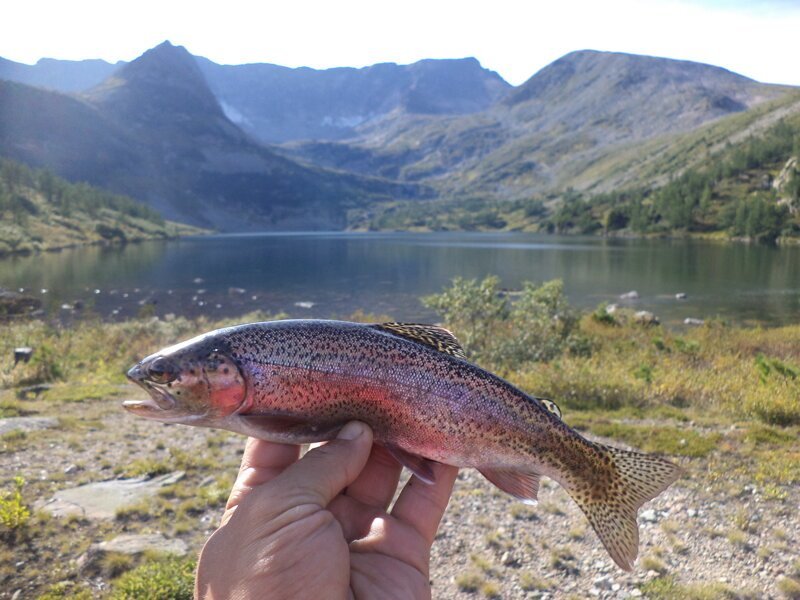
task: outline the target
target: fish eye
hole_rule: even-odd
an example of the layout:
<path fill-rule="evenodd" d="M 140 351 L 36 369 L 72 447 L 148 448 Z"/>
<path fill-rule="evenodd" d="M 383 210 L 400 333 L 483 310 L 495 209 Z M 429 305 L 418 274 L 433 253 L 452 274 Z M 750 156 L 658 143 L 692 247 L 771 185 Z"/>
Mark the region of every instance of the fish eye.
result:
<path fill-rule="evenodd" d="M 160 357 L 147 366 L 147 374 L 149 379 L 156 383 L 163 384 L 169 383 L 175 380 L 177 376 L 177 373 L 170 361 L 165 358 Z"/>

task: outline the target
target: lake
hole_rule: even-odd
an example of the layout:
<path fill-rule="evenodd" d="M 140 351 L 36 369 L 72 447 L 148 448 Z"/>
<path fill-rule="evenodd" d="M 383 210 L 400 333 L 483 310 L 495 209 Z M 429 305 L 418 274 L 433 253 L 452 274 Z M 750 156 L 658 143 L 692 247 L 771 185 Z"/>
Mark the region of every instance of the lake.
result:
<path fill-rule="evenodd" d="M 0 261 L 0 286 L 41 296 L 49 312 L 69 319 L 72 312 L 61 307 L 79 300 L 104 318 L 117 319 L 138 313 L 144 305 L 153 304 L 156 314 L 230 316 L 256 309 L 287 312 L 294 317 L 345 317 L 357 309 L 402 320 L 429 320 L 436 316 L 420 304 L 418 297 L 438 291 L 455 277 L 479 278 L 496 273 L 506 289 L 518 289 L 522 282 L 563 278 L 569 300 L 583 309 L 608 301 L 654 312 L 662 321 L 676 323 L 687 317 L 706 318 L 717 316 L 739 322 L 786 323 L 800 321 L 800 247 L 780 248 L 683 240 L 646 240 L 551 236 L 510 233 L 334 233 L 277 233 L 208 236 L 107 247 L 85 247 L 54 253 L 8 258 Z M 634 289 L 640 294 L 637 301 L 620 301 L 618 296 Z M 686 293 L 686 300 L 676 300 L 676 293 Z"/>

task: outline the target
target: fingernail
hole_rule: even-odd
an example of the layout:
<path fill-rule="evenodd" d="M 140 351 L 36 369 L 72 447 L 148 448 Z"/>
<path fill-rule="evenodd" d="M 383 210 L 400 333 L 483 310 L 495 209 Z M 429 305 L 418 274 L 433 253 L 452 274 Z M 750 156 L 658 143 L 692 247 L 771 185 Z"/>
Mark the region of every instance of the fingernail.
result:
<path fill-rule="evenodd" d="M 355 440 L 363 434 L 365 430 L 365 426 L 359 422 L 355 421 L 349 423 L 342 429 L 340 431 L 337 436 L 338 439 L 351 440 Z"/>

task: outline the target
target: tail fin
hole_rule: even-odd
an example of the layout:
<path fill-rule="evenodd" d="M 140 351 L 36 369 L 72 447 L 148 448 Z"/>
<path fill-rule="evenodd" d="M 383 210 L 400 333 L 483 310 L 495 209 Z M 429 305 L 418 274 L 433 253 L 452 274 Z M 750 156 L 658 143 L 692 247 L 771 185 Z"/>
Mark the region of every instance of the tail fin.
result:
<path fill-rule="evenodd" d="M 631 571 L 638 552 L 638 534 L 637 513 L 642 504 L 654 498 L 663 491 L 682 474 L 681 468 L 659 457 L 635 452 L 622 450 L 597 444 L 598 449 L 609 454 L 612 474 L 604 492 L 599 494 L 582 493 L 577 490 L 568 490 L 588 519 L 603 544 L 616 564 L 624 570 Z"/>

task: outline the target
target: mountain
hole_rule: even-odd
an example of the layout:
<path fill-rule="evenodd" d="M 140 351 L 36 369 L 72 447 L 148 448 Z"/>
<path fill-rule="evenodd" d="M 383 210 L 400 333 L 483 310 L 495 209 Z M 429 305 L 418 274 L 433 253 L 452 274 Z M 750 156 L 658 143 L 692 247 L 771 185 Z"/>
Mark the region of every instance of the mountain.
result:
<path fill-rule="evenodd" d="M 335 68 L 331 69 L 291 68 L 265 63 L 237 65 L 220 65 L 202 57 L 194 57 L 206 81 L 228 117 L 246 132 L 262 142 L 275 143 L 306 139 L 342 139 L 351 136 L 358 125 L 377 120 L 395 111 L 417 114 L 468 114 L 485 110 L 512 88 L 497 73 L 483 68 L 476 59 L 424 60 L 408 65 L 388 63 L 361 68 Z M 127 63 L 111 64 L 101 60 L 67 61 L 43 58 L 34 65 L 27 65 L 0 58 L 0 78 L 63 92 L 83 92 L 100 84 Z"/>
<path fill-rule="evenodd" d="M 225 230 L 264 228 L 343 228 L 348 209 L 385 198 L 408 197 L 425 193 L 417 186 L 408 186 L 305 166 L 276 154 L 251 139 L 225 116 L 192 56 L 185 49 L 165 42 L 115 71 L 107 80 L 78 98 L 7 82 L 0 83 L 0 153 L 34 165 L 52 167 L 58 174 L 73 179 L 80 179 L 144 200 L 168 218 Z"/>
<path fill-rule="evenodd" d="M 0 57 L 0 79 L 12 81 L 63 92 L 79 92 L 90 88 L 98 84 L 108 77 L 116 68 L 125 63 L 119 62 L 115 64 L 97 59 L 75 61 L 44 58 L 40 59 L 35 65 L 28 65 L 8 60 Z"/>
<path fill-rule="evenodd" d="M 581 51 L 568 54 L 547 66 L 482 113 L 456 116 L 402 115 L 375 125 L 361 126 L 353 139 L 338 143 L 324 142 L 294 143 L 288 148 L 293 154 L 325 166 L 435 185 L 442 196 L 477 194 L 498 198 L 512 198 L 567 187 L 595 162 L 624 146 L 631 146 L 661 135 L 685 132 L 730 114 L 741 112 L 787 93 L 788 87 L 765 85 L 717 67 L 684 61 L 609 52 Z M 587 187 L 599 181 L 585 181 Z"/>
<path fill-rule="evenodd" d="M 84 184 L 72 184 L 45 170 L 34 170 L 16 162 L 0 158 L 0 256 L 12 253 L 27 253 L 40 250 L 50 250 L 83 244 L 120 242 L 169 237 L 184 234 L 197 234 L 198 230 L 173 223 L 165 223 L 159 214 L 146 206 L 127 197 L 121 196 Z"/>
<path fill-rule="evenodd" d="M 212 90 L 230 118 L 258 139 L 272 143 L 306 139 L 342 139 L 352 136 L 359 126 L 376 121 L 393 112 L 416 114 L 470 114 L 487 109 L 511 88 L 497 73 L 484 69 L 475 58 L 448 60 L 425 60 L 409 65 L 386 63 L 363 68 L 338 68 L 323 70 L 304 68 L 293 69 L 270 64 L 220 65 L 203 58 L 196 59 Z"/>

